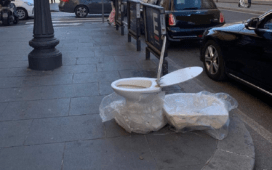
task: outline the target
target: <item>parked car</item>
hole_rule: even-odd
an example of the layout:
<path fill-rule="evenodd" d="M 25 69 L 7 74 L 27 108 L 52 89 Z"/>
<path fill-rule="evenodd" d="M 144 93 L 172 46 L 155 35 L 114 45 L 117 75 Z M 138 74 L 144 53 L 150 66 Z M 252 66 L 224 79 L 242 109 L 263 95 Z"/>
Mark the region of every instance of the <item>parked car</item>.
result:
<path fill-rule="evenodd" d="M 34 4 L 33 0 L 12 0 L 12 4 L 13 2 L 17 8 L 17 10 L 18 16 L 20 20 L 28 19 L 28 17 L 34 17 Z"/>
<path fill-rule="evenodd" d="M 201 59 L 203 62 L 205 71 L 210 78 L 217 81 L 223 80 L 228 76 L 268 94 L 272 96 L 272 75 L 271 77 L 272 69 L 272 10 L 258 17 L 250 19 L 242 23 L 219 28 L 213 28 L 206 31 L 203 36 L 202 45 L 200 50 L 201 54 Z"/>
<path fill-rule="evenodd" d="M 183 40 L 188 39 L 200 40 L 205 30 L 212 27 L 218 27 L 224 25 L 225 21 L 223 15 L 217 7 L 213 0 L 147 0 L 147 3 L 158 5 L 164 7 L 166 15 L 167 36 L 169 41 L 179 41 Z"/>
<path fill-rule="evenodd" d="M 59 6 L 59 10 L 62 12 L 64 12 L 75 13 L 76 17 L 82 18 L 87 16 L 89 14 L 102 14 L 102 0 L 60 0 Z M 104 0 L 104 12 L 105 14 L 109 14 L 111 11 L 111 4 L 110 0 Z"/>

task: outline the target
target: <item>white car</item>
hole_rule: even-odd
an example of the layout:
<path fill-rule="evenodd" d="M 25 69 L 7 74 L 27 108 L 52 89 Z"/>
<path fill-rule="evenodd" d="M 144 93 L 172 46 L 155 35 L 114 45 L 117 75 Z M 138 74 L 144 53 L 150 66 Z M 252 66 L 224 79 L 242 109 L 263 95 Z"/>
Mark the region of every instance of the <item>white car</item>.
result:
<path fill-rule="evenodd" d="M 34 4 L 33 0 L 11 0 L 12 2 L 13 3 L 14 3 L 17 8 L 17 12 L 20 20 L 27 19 L 29 17 L 34 17 Z"/>

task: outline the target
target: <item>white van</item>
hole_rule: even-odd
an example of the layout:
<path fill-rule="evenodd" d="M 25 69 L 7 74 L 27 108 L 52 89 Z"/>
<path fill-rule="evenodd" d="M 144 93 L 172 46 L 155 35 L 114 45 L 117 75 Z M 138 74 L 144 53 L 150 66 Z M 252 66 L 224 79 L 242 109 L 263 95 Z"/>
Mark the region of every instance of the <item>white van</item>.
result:
<path fill-rule="evenodd" d="M 11 0 L 12 2 L 13 3 L 14 3 L 17 8 L 18 15 L 20 20 L 27 19 L 29 17 L 34 17 L 34 4 L 33 0 Z"/>

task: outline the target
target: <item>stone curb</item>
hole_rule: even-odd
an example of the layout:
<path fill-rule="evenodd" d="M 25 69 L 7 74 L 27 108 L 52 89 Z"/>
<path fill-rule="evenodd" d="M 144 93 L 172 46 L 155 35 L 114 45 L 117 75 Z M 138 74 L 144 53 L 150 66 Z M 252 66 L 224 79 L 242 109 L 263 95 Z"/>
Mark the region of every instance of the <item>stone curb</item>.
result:
<path fill-rule="evenodd" d="M 251 10 L 240 8 L 239 9 L 235 8 L 220 7 L 218 6 L 219 9 L 223 9 L 235 11 L 242 12 L 252 13 L 257 14 L 263 14 L 267 11 L 261 11 Z"/>

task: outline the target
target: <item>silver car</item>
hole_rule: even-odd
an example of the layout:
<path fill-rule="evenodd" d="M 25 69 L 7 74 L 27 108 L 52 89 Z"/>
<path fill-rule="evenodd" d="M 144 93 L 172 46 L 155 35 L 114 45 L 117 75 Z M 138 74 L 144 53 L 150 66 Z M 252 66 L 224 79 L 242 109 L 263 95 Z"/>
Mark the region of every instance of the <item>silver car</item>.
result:
<path fill-rule="evenodd" d="M 66 12 L 75 13 L 76 16 L 80 18 L 86 17 L 89 14 L 102 14 L 102 0 L 60 0 L 59 6 L 59 10 L 62 12 Z M 110 0 L 103 0 L 104 4 L 104 12 L 105 14 L 109 14 L 111 11 L 111 4 Z"/>

